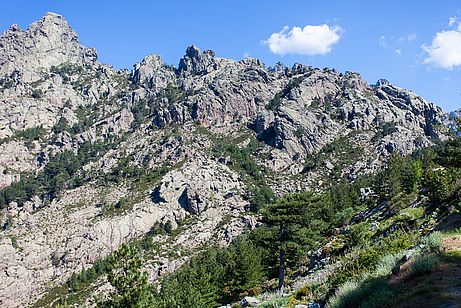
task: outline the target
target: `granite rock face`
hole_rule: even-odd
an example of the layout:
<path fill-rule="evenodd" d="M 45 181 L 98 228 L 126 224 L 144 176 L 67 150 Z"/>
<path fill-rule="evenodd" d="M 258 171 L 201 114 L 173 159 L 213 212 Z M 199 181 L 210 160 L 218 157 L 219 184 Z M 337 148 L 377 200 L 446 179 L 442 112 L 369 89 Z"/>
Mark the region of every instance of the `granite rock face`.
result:
<path fill-rule="evenodd" d="M 351 180 L 358 174 L 377 171 L 393 152 L 407 154 L 419 148 L 433 144 L 434 138 L 446 139 L 446 131 L 439 129 L 446 117 L 442 110 L 413 93 L 382 80 L 371 86 L 356 73 L 314 68 L 299 63 L 290 68 L 279 63 L 273 68 L 266 67 L 260 60 L 249 58 L 238 61 L 217 57 L 213 51 L 202 51 L 195 46 L 188 47 L 177 68 L 166 65 L 158 55 L 148 55 L 130 71 L 118 70 L 98 62 L 96 50 L 81 45 L 75 32 L 61 15 L 49 13 L 23 31 L 14 25 L 0 36 L 0 189 L 4 189 L 21 180 L 21 175 L 40 176 L 54 155 L 68 151 L 80 156 L 83 164 L 73 180 L 64 181 L 62 189 L 52 201 L 40 194 L 33 195 L 25 203 L 11 202 L 0 209 L 0 281 L 0 307 L 18 307 L 32 304 L 46 293 L 49 287 L 63 284 L 71 275 L 91 266 L 97 259 L 105 257 L 124 243 L 141 238 L 159 224 L 170 223 L 173 229 L 180 228 L 176 235 L 157 235 L 153 239 L 163 253 L 153 253 L 146 266 L 152 280 L 173 271 L 207 243 L 225 245 L 245 230 L 258 226 L 257 218 L 249 213 L 256 177 L 264 176 L 268 185 L 277 195 L 304 190 L 321 191 L 327 177 L 334 174 Z M 314 167 L 307 163 L 318 153 L 329 153 L 327 159 Z M 344 153 L 354 157 L 343 164 Z"/>
<path fill-rule="evenodd" d="M 76 32 L 72 29 L 63 17 L 54 13 L 47 13 L 42 19 L 30 25 L 28 29 L 23 31 L 16 25 L 11 26 L 8 30 L 4 32 L 0 39 L 0 75 L 9 75 L 15 72 L 19 72 L 26 83 L 40 79 L 40 71 L 66 62 L 91 65 L 97 62 L 97 55 L 96 50 L 82 46 L 79 42 Z"/>
<path fill-rule="evenodd" d="M 159 89 L 166 88 L 167 85 L 175 79 L 175 74 L 174 69 L 165 65 L 161 57 L 157 55 L 149 55 L 143 59 L 140 63 L 135 64 L 132 74 L 132 79 L 135 83 L 144 84 L 149 88 L 154 90 Z"/>
<path fill-rule="evenodd" d="M 461 117 L 461 108 L 459 109 L 454 111 L 447 114 L 446 120 L 446 124 L 450 129 L 451 130 L 459 135 L 461 135 L 461 129 L 460 125 Z"/>

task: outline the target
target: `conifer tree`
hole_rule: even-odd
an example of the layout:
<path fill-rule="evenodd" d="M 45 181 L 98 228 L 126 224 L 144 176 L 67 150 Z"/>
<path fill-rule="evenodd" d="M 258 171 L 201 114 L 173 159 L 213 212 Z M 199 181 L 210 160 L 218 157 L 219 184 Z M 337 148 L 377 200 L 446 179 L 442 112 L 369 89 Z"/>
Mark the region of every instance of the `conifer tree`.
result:
<path fill-rule="evenodd" d="M 225 273 L 226 281 L 224 281 L 224 287 L 223 292 L 227 302 L 238 300 L 238 297 L 245 296 L 249 289 L 257 287 L 262 279 L 263 267 L 262 269 L 261 255 L 260 251 L 247 236 L 242 236 L 235 240 L 226 251 L 224 255 Z"/>
<path fill-rule="evenodd" d="M 110 299 L 106 301 L 99 303 L 98 306 L 103 307 L 150 307 L 154 306 L 153 299 L 149 290 L 149 285 L 147 279 L 147 273 L 142 271 L 143 265 L 142 260 L 136 247 L 132 245 L 125 245 L 125 244 L 109 258 L 109 266 L 110 270 L 108 274 L 108 281 L 115 289 Z"/>
<path fill-rule="evenodd" d="M 296 257 L 303 246 L 307 241 L 308 235 L 303 227 L 308 224 L 306 212 L 308 209 L 306 199 L 314 198 L 312 194 L 305 194 L 302 199 L 296 199 L 284 198 L 275 203 L 268 206 L 264 212 L 263 221 L 276 230 L 276 236 L 273 240 L 278 245 L 278 257 L 279 261 L 278 278 L 278 292 L 281 296 L 284 292 L 286 263 L 288 258 Z"/>
<path fill-rule="evenodd" d="M 461 137 L 458 137 L 448 142 L 447 143 L 443 149 L 441 155 L 440 153 L 441 158 L 441 162 L 443 166 L 450 167 L 461 168 Z M 460 129 L 461 131 L 461 127 L 460 125 Z"/>

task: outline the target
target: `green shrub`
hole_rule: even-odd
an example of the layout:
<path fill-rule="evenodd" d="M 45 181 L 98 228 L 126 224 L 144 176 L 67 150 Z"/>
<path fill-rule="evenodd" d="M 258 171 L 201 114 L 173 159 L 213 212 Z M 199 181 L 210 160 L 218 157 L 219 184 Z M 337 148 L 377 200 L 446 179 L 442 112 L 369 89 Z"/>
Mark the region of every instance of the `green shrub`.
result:
<path fill-rule="evenodd" d="M 420 218 L 424 215 L 425 211 L 425 208 L 423 207 L 417 207 L 415 208 L 407 208 L 400 211 L 397 218 L 400 220 L 407 221 L 411 221 L 416 220 Z M 410 202 L 406 202 L 405 205 L 409 203 Z M 407 201 L 409 200 L 405 200 L 403 201 Z"/>
<path fill-rule="evenodd" d="M 367 243 L 368 239 L 370 238 L 369 229 L 370 229 L 368 224 L 364 222 L 362 222 L 351 226 L 349 235 L 349 239 L 351 246 L 362 246 Z"/>
<path fill-rule="evenodd" d="M 360 289 L 360 283 L 356 281 L 350 281 L 345 283 L 338 288 L 335 293 L 329 301 L 328 303 L 328 307 L 335 308 L 348 307 L 347 304 L 357 302 L 361 295 L 356 292 Z"/>
<path fill-rule="evenodd" d="M 422 245 L 422 252 L 425 253 L 440 253 L 442 250 L 442 244 L 443 238 L 442 234 L 438 231 L 435 231 L 427 236 L 422 238 L 420 242 Z"/>
<path fill-rule="evenodd" d="M 329 301 L 327 305 L 330 308 L 338 308 L 361 307 L 365 308 L 386 307 L 392 302 L 395 292 L 385 279 L 374 279 L 372 279 L 356 282 L 358 281 L 347 282 L 339 287 L 332 298 Z"/>
<path fill-rule="evenodd" d="M 46 133 L 45 129 L 40 126 L 37 127 L 27 128 L 27 129 L 20 131 L 16 131 L 14 136 L 13 137 L 13 138 L 17 138 L 24 141 L 26 146 L 29 148 L 31 148 L 33 144 L 33 141 L 42 141 Z"/>
<path fill-rule="evenodd" d="M 277 93 L 274 97 L 274 98 L 270 100 L 270 101 L 266 106 L 265 108 L 268 110 L 274 111 L 277 110 L 282 103 L 282 95 L 279 93 Z"/>
<path fill-rule="evenodd" d="M 384 277 L 396 271 L 396 267 L 397 267 L 399 262 L 403 256 L 403 252 L 398 254 L 388 254 L 381 258 L 379 261 L 375 271 L 374 274 L 379 277 Z"/>
<path fill-rule="evenodd" d="M 416 273 L 417 274 L 421 274 L 428 273 L 434 270 L 437 265 L 438 265 L 440 261 L 438 257 L 435 255 L 431 255 L 427 256 L 421 256 L 417 258 L 416 259 L 412 265 L 412 271 Z"/>
<path fill-rule="evenodd" d="M 376 290 L 372 292 L 371 293 L 368 297 L 361 302 L 359 307 L 362 308 L 370 308 L 385 307 L 389 307 L 389 304 L 393 302 L 394 301 L 395 293 L 392 289 L 385 285 L 383 287 Z"/>
<path fill-rule="evenodd" d="M 172 234 L 172 232 L 173 230 L 171 221 L 164 222 L 166 223 L 156 221 L 153 226 L 151 228 L 148 234 L 152 236 L 159 235 L 163 235 L 167 234 L 168 235 Z"/>
<path fill-rule="evenodd" d="M 302 301 L 309 300 L 318 301 L 322 299 L 326 292 L 326 287 L 324 284 L 316 283 L 311 283 L 306 285 L 300 289 L 296 291 L 295 296 L 296 300 L 304 300 Z"/>
<path fill-rule="evenodd" d="M 58 134 L 65 131 L 69 131 L 70 129 L 70 127 L 66 118 L 62 117 L 61 117 L 57 123 L 52 127 L 52 131 L 56 134 Z"/>

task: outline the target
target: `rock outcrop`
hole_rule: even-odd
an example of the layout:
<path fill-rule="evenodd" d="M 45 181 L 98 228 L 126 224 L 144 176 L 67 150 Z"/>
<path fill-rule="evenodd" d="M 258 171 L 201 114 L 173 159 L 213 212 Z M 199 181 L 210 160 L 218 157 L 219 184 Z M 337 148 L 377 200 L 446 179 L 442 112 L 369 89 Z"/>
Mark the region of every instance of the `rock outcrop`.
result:
<path fill-rule="evenodd" d="M 445 132 L 438 129 L 445 116 L 440 108 L 409 91 L 382 80 L 370 86 L 356 73 L 344 73 L 297 64 L 290 68 L 280 64 L 268 69 L 260 60 L 249 58 L 238 61 L 217 57 L 211 50 L 202 52 L 195 46 L 188 47 L 177 68 L 166 65 L 158 55 L 148 55 L 129 72 L 98 63 L 96 50 L 81 45 L 75 32 L 61 15 L 49 13 L 24 31 L 14 25 L 0 36 L 0 190 L 28 177 L 42 180 L 45 171 L 59 190 L 53 198 L 39 190 L 27 190 L 21 200 L 12 201 L 0 207 L 0 298 L 1 307 L 17 307 L 31 304 L 46 293 L 48 287 L 63 284 L 71 275 L 91 266 L 97 259 L 105 257 L 124 243 L 141 238 L 157 223 L 169 223 L 179 230 L 175 236 L 156 236 L 154 240 L 166 255 L 156 252 L 146 261 L 151 280 L 174 270 L 207 243 L 225 245 L 248 228 L 254 228 L 259 222 L 247 211 L 252 205 L 250 201 L 262 183 L 279 195 L 300 190 L 322 190 L 330 176 L 352 179 L 359 173 L 376 171 L 392 152 L 406 153 L 432 144 L 435 138 L 446 138 Z M 46 167 L 55 155 L 67 150 L 77 156 L 79 169 L 70 175 L 53 178 L 62 169 Z M 308 162 L 320 152 L 325 159 L 314 166 Z"/>
<path fill-rule="evenodd" d="M 97 54 L 94 49 L 84 47 L 79 43 L 76 32 L 72 29 L 63 17 L 54 13 L 47 13 L 42 19 L 30 25 L 28 29 L 23 31 L 16 25 L 11 26 L 8 30 L 4 32 L 0 39 L 0 75 L 9 75 L 15 72 L 19 72 L 23 81 L 28 82 L 36 81 L 40 79 L 42 70 L 65 63 L 90 64 L 94 64 L 97 60 Z"/>

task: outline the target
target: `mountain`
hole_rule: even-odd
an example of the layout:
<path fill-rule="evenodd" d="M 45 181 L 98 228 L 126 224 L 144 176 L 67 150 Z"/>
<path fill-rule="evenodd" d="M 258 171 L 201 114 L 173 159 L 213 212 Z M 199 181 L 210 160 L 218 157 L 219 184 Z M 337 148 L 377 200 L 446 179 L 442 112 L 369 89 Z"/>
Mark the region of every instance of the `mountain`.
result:
<path fill-rule="evenodd" d="M 177 68 L 166 65 L 158 55 L 148 55 L 130 71 L 117 69 L 98 62 L 96 50 L 81 45 L 75 32 L 62 16 L 49 12 L 25 31 L 14 25 L 0 36 L 0 223 L 2 227 L 0 243 L 0 303 L 5 307 L 29 305 L 46 296 L 50 287 L 62 285 L 75 273 L 88 268 L 126 243 L 139 239 L 157 226 L 174 230 L 173 235 L 158 235 L 154 242 L 161 250 L 146 260 L 150 281 L 173 271 L 208 244 L 226 245 L 243 232 L 261 224 L 251 212 L 275 197 L 307 190 L 319 192 L 344 179 L 353 180 L 360 175 L 378 172 L 393 154 L 408 154 L 449 137 L 443 126 L 445 115 L 441 108 L 413 93 L 382 80 L 371 86 L 357 74 L 296 64 L 290 68 L 280 64 L 268 69 L 260 60 L 249 58 L 238 61 L 218 57 L 212 50 L 202 51 L 195 46 L 188 47 Z"/>
<path fill-rule="evenodd" d="M 461 119 L 461 107 L 460 109 L 450 112 L 447 115 L 447 126 L 456 131 L 457 128 L 459 128 L 459 122 L 456 122 L 456 119 Z"/>

